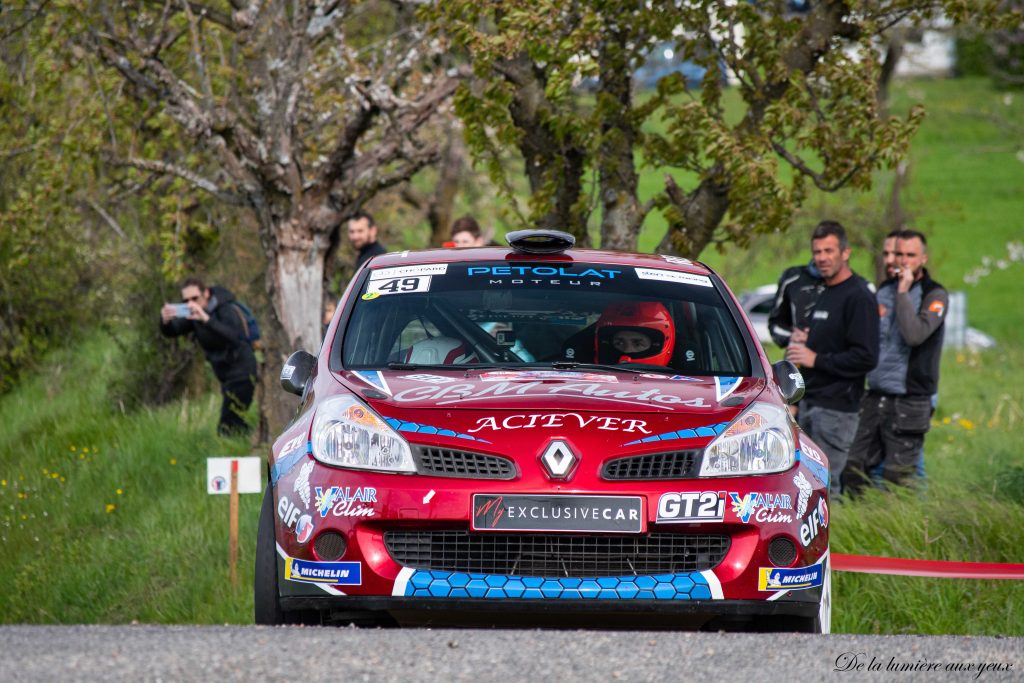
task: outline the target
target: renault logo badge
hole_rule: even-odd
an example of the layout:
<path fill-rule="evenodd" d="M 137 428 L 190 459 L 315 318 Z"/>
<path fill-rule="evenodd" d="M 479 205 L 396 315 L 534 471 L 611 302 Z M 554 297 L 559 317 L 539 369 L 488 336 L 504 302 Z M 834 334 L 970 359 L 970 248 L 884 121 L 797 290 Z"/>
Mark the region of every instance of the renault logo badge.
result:
<path fill-rule="evenodd" d="M 553 440 L 546 448 L 540 457 L 540 459 L 550 478 L 555 479 L 567 479 L 577 463 L 578 459 L 566 442 L 560 440 Z"/>

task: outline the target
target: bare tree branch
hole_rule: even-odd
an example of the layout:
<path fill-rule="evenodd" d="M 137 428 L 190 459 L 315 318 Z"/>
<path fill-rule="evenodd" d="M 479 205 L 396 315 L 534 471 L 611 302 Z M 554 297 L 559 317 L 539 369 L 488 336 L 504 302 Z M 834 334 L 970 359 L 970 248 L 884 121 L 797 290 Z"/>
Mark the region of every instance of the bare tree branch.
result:
<path fill-rule="evenodd" d="M 241 195 L 222 188 L 213 181 L 192 171 L 168 162 L 135 158 L 118 159 L 114 158 L 109 161 L 115 166 L 130 167 L 177 177 L 189 182 L 192 186 L 207 192 L 228 203 L 239 206 L 246 205 L 245 198 Z"/>
<path fill-rule="evenodd" d="M 98 204 L 88 196 L 84 196 L 82 201 L 96 212 L 113 231 L 122 239 L 126 238 L 126 234 L 116 220 Z"/>

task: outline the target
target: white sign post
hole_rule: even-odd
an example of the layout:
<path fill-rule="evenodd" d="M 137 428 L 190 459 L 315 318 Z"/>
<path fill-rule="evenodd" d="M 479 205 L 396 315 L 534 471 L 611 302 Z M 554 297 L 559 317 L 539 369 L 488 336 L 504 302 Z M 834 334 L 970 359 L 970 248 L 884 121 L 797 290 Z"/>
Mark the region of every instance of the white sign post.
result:
<path fill-rule="evenodd" d="M 230 494 L 229 551 L 230 578 L 233 586 L 237 584 L 238 504 L 238 493 L 259 493 L 261 489 L 260 464 L 261 457 L 219 457 L 207 459 L 207 488 L 209 494 Z"/>

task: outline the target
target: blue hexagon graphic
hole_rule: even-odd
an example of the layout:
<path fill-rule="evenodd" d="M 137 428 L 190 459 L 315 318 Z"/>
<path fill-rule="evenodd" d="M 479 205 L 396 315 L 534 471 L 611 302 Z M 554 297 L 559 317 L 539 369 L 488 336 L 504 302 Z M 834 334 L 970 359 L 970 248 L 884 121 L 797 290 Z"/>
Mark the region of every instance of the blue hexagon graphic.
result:
<path fill-rule="evenodd" d="M 430 597 L 509 599 L 648 599 L 652 600 L 711 599 L 711 591 L 705 578 L 699 573 L 586 578 L 572 577 L 544 578 L 417 570 L 412 573 L 406 586 L 405 596 Z"/>

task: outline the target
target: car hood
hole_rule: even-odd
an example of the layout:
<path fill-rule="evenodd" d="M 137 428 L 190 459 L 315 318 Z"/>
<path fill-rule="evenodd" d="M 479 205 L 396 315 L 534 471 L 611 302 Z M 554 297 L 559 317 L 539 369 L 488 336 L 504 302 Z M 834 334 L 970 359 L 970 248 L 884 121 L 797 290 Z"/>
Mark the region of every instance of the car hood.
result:
<path fill-rule="evenodd" d="M 612 429 L 632 433 L 643 439 L 679 430 L 719 426 L 719 431 L 764 390 L 765 380 L 751 377 L 688 377 L 679 375 L 537 370 L 472 370 L 463 372 L 385 371 L 346 371 L 335 376 L 345 387 L 365 400 L 385 419 L 427 427 L 426 434 L 454 431 L 464 436 L 513 429 L 544 427 Z"/>

